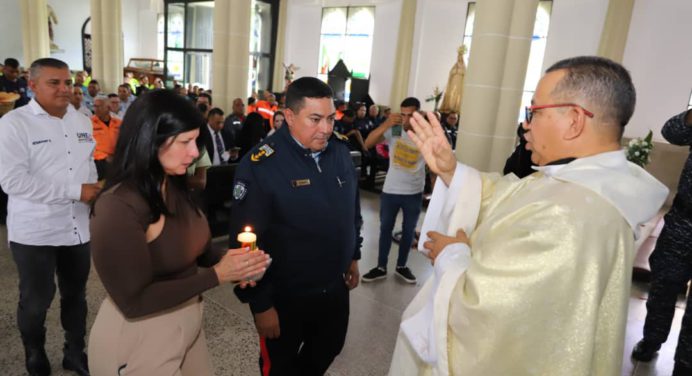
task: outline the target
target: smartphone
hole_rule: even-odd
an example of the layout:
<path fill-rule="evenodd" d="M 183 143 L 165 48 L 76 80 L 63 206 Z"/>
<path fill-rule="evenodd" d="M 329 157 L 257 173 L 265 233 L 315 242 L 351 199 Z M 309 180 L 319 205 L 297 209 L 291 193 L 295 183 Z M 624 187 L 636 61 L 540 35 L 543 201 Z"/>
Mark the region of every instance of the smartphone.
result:
<path fill-rule="evenodd" d="M 402 125 L 396 125 L 391 128 L 393 137 L 400 137 L 402 134 Z"/>

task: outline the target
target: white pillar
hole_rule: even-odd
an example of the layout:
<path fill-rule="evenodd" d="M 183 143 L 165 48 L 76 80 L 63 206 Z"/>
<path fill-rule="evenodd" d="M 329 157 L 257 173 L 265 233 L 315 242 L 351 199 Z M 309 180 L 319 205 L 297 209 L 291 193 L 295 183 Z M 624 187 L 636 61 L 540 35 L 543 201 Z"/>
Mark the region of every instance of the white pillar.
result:
<path fill-rule="evenodd" d="M 286 28 L 287 6 L 288 0 L 281 0 L 279 7 L 279 13 L 277 29 L 276 45 L 274 57 L 274 64 L 272 88 L 273 92 L 280 92 L 285 90 L 285 70 L 283 64 L 291 65 L 291 62 L 284 61 L 285 48 Z"/>
<path fill-rule="evenodd" d="M 121 0 L 91 0 L 92 59 L 92 77 L 100 82 L 102 92 L 116 92 L 117 86 L 123 83 L 123 69 L 124 61 L 122 23 L 122 9 Z"/>
<path fill-rule="evenodd" d="M 390 99 L 390 105 L 394 112 L 398 111 L 401 101 L 408 96 L 409 79 L 413 46 L 413 41 L 415 26 L 416 0 L 403 0 L 398 36 L 396 55 L 394 62 L 394 71 Z"/>
<path fill-rule="evenodd" d="M 611 59 L 618 62 L 622 62 L 623 57 L 628 35 L 634 4 L 634 0 L 610 0 L 598 50 L 598 55 L 604 57 Z"/>
<path fill-rule="evenodd" d="M 35 59 L 50 57 L 50 43 L 48 27 L 48 19 L 47 4 L 46 0 L 20 0 L 22 23 L 23 56 L 24 60 L 23 65 L 27 68 Z"/>
<path fill-rule="evenodd" d="M 251 0 L 215 0 L 213 28 L 214 32 L 212 66 L 212 85 L 215 105 L 225 110 L 231 111 L 233 98 L 248 98 L 249 49 L 251 16 Z"/>
<path fill-rule="evenodd" d="M 459 160 L 482 171 L 501 171 L 506 159 L 510 155 L 514 145 L 518 111 L 520 106 L 538 0 L 484 0 L 477 2 L 472 44 L 467 73 L 464 84 L 464 93 L 461 109 L 462 114 L 456 151 Z"/>

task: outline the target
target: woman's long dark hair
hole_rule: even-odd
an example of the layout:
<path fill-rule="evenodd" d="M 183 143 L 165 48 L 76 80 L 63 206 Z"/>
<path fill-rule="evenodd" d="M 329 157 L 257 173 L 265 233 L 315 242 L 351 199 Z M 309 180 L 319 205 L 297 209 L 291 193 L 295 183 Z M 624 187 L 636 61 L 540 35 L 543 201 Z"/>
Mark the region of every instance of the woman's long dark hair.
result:
<path fill-rule="evenodd" d="M 120 183 L 132 184 L 142 195 L 150 206 L 152 223 L 157 221 L 161 215 L 170 215 L 161 192 L 161 187 L 166 175 L 158 157 L 159 150 L 169 138 L 197 129 L 205 123 L 203 117 L 190 101 L 171 90 L 154 90 L 142 94 L 128 109 L 121 125 L 113 160 L 109 170 L 103 192 Z M 172 184 L 182 192 L 187 192 L 184 176 L 167 176 L 167 184 Z M 187 199 L 192 205 L 196 206 L 188 194 Z"/>
<path fill-rule="evenodd" d="M 239 156 L 241 157 L 251 150 L 256 145 L 266 136 L 266 132 L 264 128 L 264 118 L 258 113 L 254 112 L 249 114 L 248 114 L 242 126 L 239 136 L 239 147 L 241 148 Z"/>

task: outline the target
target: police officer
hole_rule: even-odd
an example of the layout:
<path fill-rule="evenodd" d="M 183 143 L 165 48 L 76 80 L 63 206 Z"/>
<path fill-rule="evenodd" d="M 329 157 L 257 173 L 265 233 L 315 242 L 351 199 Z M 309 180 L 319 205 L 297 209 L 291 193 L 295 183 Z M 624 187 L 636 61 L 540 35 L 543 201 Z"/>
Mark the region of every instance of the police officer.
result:
<path fill-rule="evenodd" d="M 692 277 L 692 249 L 689 244 L 692 240 L 692 180 L 692 154 L 689 155 L 681 175 L 676 196 L 671 209 L 665 216 L 665 224 L 650 259 L 652 281 L 647 304 L 647 315 L 644 327 L 644 337 L 633 349 L 632 358 L 642 361 L 650 361 L 666 340 L 670 330 L 678 293 L 682 292 Z M 687 305 L 683 319 L 675 356 L 675 365 L 673 375 L 692 375 L 692 293 L 688 297 Z M 669 119 L 662 129 L 662 134 L 671 144 L 678 145 L 692 146 L 692 110 L 688 110 Z"/>
<path fill-rule="evenodd" d="M 332 134 L 335 113 L 331 88 L 317 78 L 305 77 L 293 82 L 286 91 L 286 127 L 282 127 L 244 157 L 237 168 L 233 194 L 234 201 L 231 213 L 231 244 L 235 245 L 236 234 L 251 225 L 257 235 L 258 246 L 271 255 L 273 262 L 255 288 L 235 290 L 241 301 L 249 303 L 260 339 L 260 369 L 263 375 L 322 375 L 342 349 L 346 335 L 349 313 L 349 290 L 357 286 L 359 278 L 358 263 L 362 239 L 359 234 L 362 223 L 356 172 L 346 144 Z"/>

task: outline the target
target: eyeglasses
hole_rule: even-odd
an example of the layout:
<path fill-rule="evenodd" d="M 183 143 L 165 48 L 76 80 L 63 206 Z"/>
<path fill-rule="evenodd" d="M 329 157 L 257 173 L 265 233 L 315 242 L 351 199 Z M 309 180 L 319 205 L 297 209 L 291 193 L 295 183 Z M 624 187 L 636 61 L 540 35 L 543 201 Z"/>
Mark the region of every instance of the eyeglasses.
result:
<path fill-rule="evenodd" d="M 531 123 L 534 113 L 537 110 L 551 108 L 572 107 L 576 107 L 581 109 L 588 117 L 593 118 L 594 114 L 581 106 L 577 104 L 569 103 L 564 103 L 560 104 L 537 105 L 525 107 L 525 120 L 527 124 Z"/>

